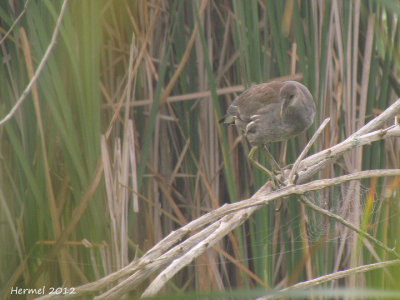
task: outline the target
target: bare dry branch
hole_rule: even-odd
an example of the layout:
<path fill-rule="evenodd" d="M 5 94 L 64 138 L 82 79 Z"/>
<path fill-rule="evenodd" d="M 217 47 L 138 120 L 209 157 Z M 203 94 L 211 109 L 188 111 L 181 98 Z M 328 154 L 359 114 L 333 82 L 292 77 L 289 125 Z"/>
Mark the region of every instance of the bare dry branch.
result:
<path fill-rule="evenodd" d="M 297 290 L 314 287 L 330 281 L 335 280 L 346 277 L 352 275 L 369 271 L 376 269 L 382 268 L 386 268 L 392 266 L 400 264 L 400 260 L 396 259 L 398 260 L 394 260 L 376 263 L 365 265 L 359 266 L 349 269 L 322 276 L 303 282 L 299 283 L 287 288 L 281 290 L 277 295 L 258 298 L 256 300 L 261 300 L 280 299 L 283 297 L 287 296 L 287 293 Z"/>
<path fill-rule="evenodd" d="M 30 0 L 27 0 L 25 4 L 23 9 L 19 15 L 15 20 L 12 25 L 0 41 L 0 45 L 7 39 L 8 35 L 12 32 L 15 27 L 19 22 L 23 16 L 26 12 L 27 8 L 29 4 Z"/>
<path fill-rule="evenodd" d="M 204 215 L 173 232 L 157 244 L 144 255 L 119 271 L 111 274 L 97 281 L 76 288 L 78 295 L 97 292 L 118 281 L 119 283 L 95 299 L 105 299 L 119 297 L 138 286 L 142 282 L 160 269 L 164 269 L 148 287 L 143 296 L 155 295 L 165 284 L 176 273 L 238 226 L 248 219 L 250 215 L 258 209 L 277 199 L 291 195 L 303 195 L 309 192 L 314 191 L 353 180 L 359 180 L 364 178 L 400 175 L 400 169 L 374 170 L 363 171 L 328 179 L 315 180 L 308 183 L 303 183 L 327 164 L 335 160 L 347 151 L 375 141 L 387 138 L 400 136 L 400 128 L 397 124 L 386 129 L 376 130 L 391 118 L 400 112 L 400 98 L 383 113 L 344 141 L 330 148 L 306 158 L 299 163 L 299 170 L 295 175 L 298 181 L 304 184 L 291 184 L 273 192 L 270 181 L 262 187 L 250 198 L 236 203 L 226 204 Z M 399 257 L 399 254 L 385 245 L 331 212 L 316 208 L 314 204 L 305 201 L 308 206 L 338 221 L 366 237 L 380 247 Z M 285 170 L 282 179 L 286 179 L 291 170 Z M 50 299 L 50 295 L 39 299 Z"/>
<path fill-rule="evenodd" d="M 288 179 L 289 184 L 293 184 L 293 177 L 297 170 L 300 162 L 302 161 L 310 149 L 311 147 L 320 135 L 330 120 L 330 118 L 326 118 L 323 122 L 319 127 L 312 137 L 296 160 L 289 174 Z"/>

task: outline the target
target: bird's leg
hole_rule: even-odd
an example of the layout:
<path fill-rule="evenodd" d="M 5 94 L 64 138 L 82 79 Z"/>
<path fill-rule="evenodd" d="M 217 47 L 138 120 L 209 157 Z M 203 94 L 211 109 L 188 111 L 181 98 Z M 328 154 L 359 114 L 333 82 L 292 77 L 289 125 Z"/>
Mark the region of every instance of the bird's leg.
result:
<path fill-rule="evenodd" d="M 281 169 L 279 165 L 269 151 L 265 144 L 264 144 L 262 149 L 267 159 L 269 164 L 274 172 L 276 170 L 280 172 L 281 172 Z"/>
<path fill-rule="evenodd" d="M 260 170 L 267 175 L 267 176 L 271 181 L 273 184 L 275 189 L 276 188 L 282 186 L 282 182 L 276 177 L 274 173 L 269 170 L 262 165 L 256 160 L 254 158 L 254 154 L 257 150 L 259 146 L 254 146 L 256 147 L 252 147 L 248 156 L 249 161 L 256 167 Z M 277 164 L 279 169 L 280 169 L 278 164 L 276 163 L 271 154 L 267 151 L 268 153 L 272 158 L 276 165 Z"/>
<path fill-rule="evenodd" d="M 274 175 L 272 172 L 267 169 L 256 160 L 254 159 L 254 155 L 257 150 L 259 146 L 256 146 L 252 147 L 249 153 L 248 158 L 251 163 L 260 170 L 264 173 L 272 180 L 273 180 L 275 176 Z"/>

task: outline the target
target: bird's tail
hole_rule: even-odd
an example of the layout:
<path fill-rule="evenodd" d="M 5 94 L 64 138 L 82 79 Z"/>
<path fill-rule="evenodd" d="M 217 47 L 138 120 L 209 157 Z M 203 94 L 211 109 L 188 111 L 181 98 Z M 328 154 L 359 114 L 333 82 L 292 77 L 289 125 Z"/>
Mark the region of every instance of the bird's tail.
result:
<path fill-rule="evenodd" d="M 230 115 L 231 114 L 227 114 L 222 117 L 222 118 L 218 120 L 219 123 L 232 124 L 233 124 L 235 120 L 234 116 Z"/>

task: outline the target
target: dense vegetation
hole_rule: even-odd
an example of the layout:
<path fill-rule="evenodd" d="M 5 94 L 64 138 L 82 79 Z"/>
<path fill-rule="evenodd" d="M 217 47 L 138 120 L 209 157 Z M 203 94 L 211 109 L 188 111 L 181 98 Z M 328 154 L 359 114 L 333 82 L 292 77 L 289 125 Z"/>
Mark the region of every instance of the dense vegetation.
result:
<path fill-rule="evenodd" d="M 92 281 L 119 269 L 144 252 L 167 234 L 203 214 L 224 204 L 247 198 L 266 181 L 265 176 L 250 166 L 247 160 L 248 145 L 235 128 L 218 123 L 228 105 L 246 86 L 275 79 L 289 78 L 303 82 L 313 94 L 318 111 L 315 123 L 307 134 L 288 142 L 285 157 L 280 143 L 269 146 L 271 151 L 285 165 L 293 162 L 315 129 L 329 115 L 331 122 L 311 152 L 332 146 L 351 134 L 391 104 L 400 94 L 400 6 L 398 1 L 332 1 L 212 0 L 188 1 L 70 0 L 64 15 L 57 40 L 35 85 L 12 119 L 0 127 L 0 292 L 7 296 L 10 287 L 73 286 Z M 286 198 L 264 208 L 205 255 L 198 258 L 174 278 L 166 291 L 198 291 L 284 287 L 322 275 L 351 267 L 389 259 L 387 254 L 341 225 L 305 208 L 296 201 Z M 63 1 L 46 0 L 26 1 L 0 2 L 0 57 L 0 118 L 4 117 L 16 103 L 43 58 L 56 26 Z M 399 238 L 399 178 L 357 181 L 311 194 L 313 201 L 359 226 L 389 246 L 394 247 Z M 319 174 L 320 179 L 361 170 L 399 168 L 400 141 L 391 138 L 351 152 Z M 324 287 L 364 287 L 382 289 L 399 288 L 399 268 L 376 270 L 330 283 Z"/>

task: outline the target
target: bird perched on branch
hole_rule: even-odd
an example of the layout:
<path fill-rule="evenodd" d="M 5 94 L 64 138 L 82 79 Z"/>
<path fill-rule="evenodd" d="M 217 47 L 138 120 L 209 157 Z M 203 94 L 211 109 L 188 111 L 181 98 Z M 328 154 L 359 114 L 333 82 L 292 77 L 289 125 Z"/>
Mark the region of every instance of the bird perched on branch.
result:
<path fill-rule="evenodd" d="M 301 83 L 294 81 L 272 81 L 272 82 L 255 85 L 250 87 L 237 97 L 229 107 L 226 114 L 224 122 L 230 124 L 235 124 L 244 134 L 252 147 L 249 156 L 249 160 L 257 167 L 261 169 L 271 177 L 272 173 L 266 169 L 254 160 L 253 156 L 258 147 L 269 142 L 283 141 L 298 135 L 310 127 L 314 120 L 316 109 L 315 103 L 309 90 Z M 277 165 L 265 146 L 264 148 L 269 160 Z"/>

